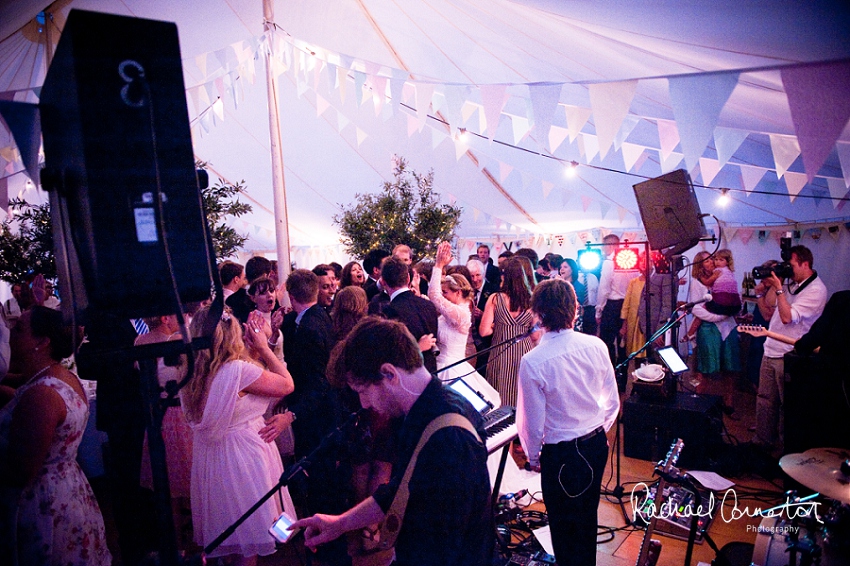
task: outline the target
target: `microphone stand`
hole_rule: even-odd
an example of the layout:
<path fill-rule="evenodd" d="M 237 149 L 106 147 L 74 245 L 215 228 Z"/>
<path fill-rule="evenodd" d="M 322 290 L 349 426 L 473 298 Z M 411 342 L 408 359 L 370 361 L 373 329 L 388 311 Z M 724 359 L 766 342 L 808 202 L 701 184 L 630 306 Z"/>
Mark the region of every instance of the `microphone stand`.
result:
<path fill-rule="evenodd" d="M 621 449 L 620 442 L 621 412 L 620 410 L 615 421 L 616 425 L 615 438 L 616 480 L 616 485 L 612 491 L 602 491 L 603 496 L 616 498 L 621 510 L 626 526 L 631 526 L 632 522 L 627 513 L 623 499 L 625 494 L 625 489 L 621 481 Z M 673 327 L 687 315 L 689 309 L 685 309 L 682 314 L 676 317 L 679 309 L 675 309 L 664 325 L 657 330 L 642 346 L 641 348 L 631 354 L 624 360 L 614 368 L 616 372 L 623 372 L 627 371 L 629 363 L 641 353 L 645 351 L 661 336 L 669 329 Z"/>
<path fill-rule="evenodd" d="M 308 470 L 321 454 L 337 443 L 337 437 L 343 433 L 349 426 L 356 425 L 364 409 L 351 414 L 348 419 L 324 437 L 319 445 L 312 451 L 283 472 L 277 484 L 264 495 L 249 509 L 215 539 L 202 550 L 202 558 L 217 548 L 246 520 L 269 499 L 277 492 L 288 485 L 298 474 L 302 473 L 306 475 Z"/>
<path fill-rule="evenodd" d="M 536 325 L 527 331 L 478 351 L 476 353 L 461 359 L 435 371 L 437 372 L 431 372 L 433 376 L 455 367 L 476 358 L 482 354 L 487 353 L 502 346 L 509 346 L 517 343 L 529 337 L 535 332 L 542 329 Z M 463 376 L 444 381 L 445 384 L 450 384 L 462 378 Z M 477 367 L 473 368 L 478 371 Z"/>

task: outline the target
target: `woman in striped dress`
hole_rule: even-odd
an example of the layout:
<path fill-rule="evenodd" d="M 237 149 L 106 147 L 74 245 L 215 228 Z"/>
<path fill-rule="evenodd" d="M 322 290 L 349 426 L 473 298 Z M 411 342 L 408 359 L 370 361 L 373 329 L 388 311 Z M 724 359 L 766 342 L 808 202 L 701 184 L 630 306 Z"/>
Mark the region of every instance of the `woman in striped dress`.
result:
<path fill-rule="evenodd" d="M 519 259 L 510 257 L 502 264 L 502 284 L 499 292 L 492 295 L 488 298 L 481 320 L 479 331 L 481 336 L 493 335 L 493 345 L 498 344 L 528 331 L 533 325 L 533 317 L 530 310 L 532 289 L 531 284 Z M 517 374 L 520 360 L 533 346 L 531 338 L 527 337 L 514 344 L 506 344 L 491 350 L 487 367 L 487 379 L 498 392 L 504 405 L 516 406 L 517 394 Z"/>

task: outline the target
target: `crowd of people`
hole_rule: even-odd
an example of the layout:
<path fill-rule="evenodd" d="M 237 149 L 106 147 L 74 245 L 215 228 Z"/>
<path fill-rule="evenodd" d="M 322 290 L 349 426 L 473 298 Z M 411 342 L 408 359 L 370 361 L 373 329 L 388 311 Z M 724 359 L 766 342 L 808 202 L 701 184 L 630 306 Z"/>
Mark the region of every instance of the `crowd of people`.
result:
<path fill-rule="evenodd" d="M 612 263 L 620 239 L 608 235 L 600 277 L 579 269 L 575 260 L 551 254 L 541 258 L 531 248 L 501 253 L 494 262 L 485 244 L 464 261 L 444 241 L 433 258 L 416 261 L 408 245 L 370 252 L 360 262 L 319 264 L 311 270 L 295 269 L 280 283 L 276 263 L 262 257 L 218 265 L 225 307 L 221 315 L 211 306 L 194 305 L 180 322 L 175 314 L 131 321 L 103 313 L 88 317 L 77 373 L 98 383 L 98 426 L 109 438 L 107 470 L 122 563 L 135 565 L 154 547 L 155 529 L 140 528 L 150 517 L 150 460 L 137 365 L 94 354 L 129 346 L 181 339 L 181 327 L 194 335 L 213 327 L 212 348 L 195 353 L 192 378 L 179 394 L 180 404 L 166 408 L 163 425 L 175 525 L 190 513 L 194 540 L 177 540 L 183 551 L 207 546 L 277 483 L 285 466 L 310 454 L 308 473 L 296 477 L 283 498 L 271 498 L 208 556 L 248 566 L 276 549 L 267 529 L 285 508 L 297 509 L 307 544 L 326 565 L 351 564 L 351 554 L 394 542 L 397 564 L 490 564 L 495 541 L 482 417 L 444 384 L 463 379 L 492 406 L 516 406 L 519 440 L 532 469 L 539 471 L 557 557 L 569 564 L 595 564 L 596 514 L 608 451 L 606 436 L 621 407 L 614 366 L 643 345 L 648 319 L 651 333 L 665 318 L 679 282 L 657 269 L 620 271 Z M 43 279 L 13 289 L 15 302 L 4 305 L 5 324 L 0 324 L 0 370 L 10 375 L 0 390 L 0 451 L 9 456 L 0 463 L 6 550 L 21 563 L 108 564 L 111 559 L 97 502 L 75 458 L 88 415 L 85 394 L 77 377 L 61 363 L 79 340 L 56 311 L 42 306 L 49 296 Z M 771 331 L 787 337 L 787 342 L 768 337 L 761 366 L 756 442 L 767 451 L 782 450 L 783 356 L 799 338 L 812 350 L 807 332 L 823 310 L 828 293 L 812 267 L 812 253 L 801 245 L 790 249 L 792 276 L 787 284 L 773 273 L 760 282 L 758 306 Z M 697 302 L 710 290 L 713 300 L 694 307 L 695 322 L 683 335 L 696 343 L 696 372 L 716 379 L 741 370 L 735 316 L 741 308 L 730 251 L 695 254 L 689 300 Z M 158 379 L 165 398 L 169 383 L 182 381 L 189 365 L 185 358 L 176 364 L 158 360 Z M 329 449 L 322 441 L 356 412 L 358 422 Z M 644 299 L 648 290 L 655 301 L 647 312 Z"/>

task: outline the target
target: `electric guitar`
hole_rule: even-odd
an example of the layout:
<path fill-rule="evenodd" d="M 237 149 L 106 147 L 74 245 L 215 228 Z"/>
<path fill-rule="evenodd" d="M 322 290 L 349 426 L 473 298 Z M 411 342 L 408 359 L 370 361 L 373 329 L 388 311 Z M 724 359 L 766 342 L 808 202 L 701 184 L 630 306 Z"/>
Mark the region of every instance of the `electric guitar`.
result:
<path fill-rule="evenodd" d="M 663 463 L 659 463 L 656 467 L 656 472 L 660 469 L 663 474 L 661 474 L 656 490 L 656 494 L 654 504 L 654 508 L 642 542 L 636 566 L 655 566 L 659 558 L 662 545 L 660 541 L 652 539 L 658 516 L 660 513 L 665 495 L 666 483 L 664 476 L 667 474 L 675 467 L 684 444 L 683 439 L 677 439 L 672 445 Z"/>
<path fill-rule="evenodd" d="M 762 326 L 758 325 L 738 325 L 737 330 L 755 337 L 769 337 L 784 343 L 793 345 L 797 340 L 768 330 Z"/>

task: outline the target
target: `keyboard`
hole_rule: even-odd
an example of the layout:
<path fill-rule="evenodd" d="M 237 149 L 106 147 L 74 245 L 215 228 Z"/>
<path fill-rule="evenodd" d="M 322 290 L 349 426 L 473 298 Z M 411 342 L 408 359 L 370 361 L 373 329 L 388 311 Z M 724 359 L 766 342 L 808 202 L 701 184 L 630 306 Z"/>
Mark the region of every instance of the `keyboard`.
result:
<path fill-rule="evenodd" d="M 503 406 L 490 412 L 484 416 L 485 442 L 489 454 L 494 452 L 512 440 L 517 436 L 516 417 L 515 408 L 510 406 Z"/>

